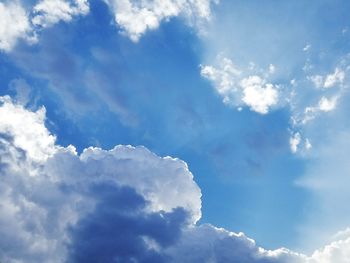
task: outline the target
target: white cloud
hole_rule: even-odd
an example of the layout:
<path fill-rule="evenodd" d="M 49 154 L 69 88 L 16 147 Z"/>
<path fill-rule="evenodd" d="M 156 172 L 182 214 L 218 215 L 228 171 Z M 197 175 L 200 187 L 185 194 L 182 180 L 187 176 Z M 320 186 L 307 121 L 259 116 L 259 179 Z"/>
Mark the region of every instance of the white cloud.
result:
<path fill-rule="evenodd" d="M 251 76 L 240 81 L 240 85 L 243 90 L 243 96 L 242 101 L 254 111 L 259 113 L 264 114 L 268 113 L 270 107 L 276 105 L 278 100 L 278 92 L 275 86 L 269 83 L 266 84 L 265 81 L 258 76 Z"/>
<path fill-rule="evenodd" d="M 291 137 L 289 141 L 291 150 L 294 154 L 295 153 L 298 151 L 298 145 L 300 144 L 301 140 L 300 132 L 299 134 L 298 132 L 296 133 Z"/>
<path fill-rule="evenodd" d="M 309 139 L 307 137 L 305 140 L 305 146 L 306 150 L 308 150 L 312 149 L 312 145 Z"/>
<path fill-rule="evenodd" d="M 346 74 L 349 68 L 348 57 L 343 57 L 341 61 L 336 65 L 333 72 L 329 74 L 322 74 L 306 75 L 305 77 L 294 83 L 291 98 L 289 102 L 292 111 L 291 118 L 291 129 L 295 131 L 300 131 L 308 137 L 312 139 L 315 143 L 319 143 L 319 139 L 315 140 L 313 137 L 317 137 L 317 136 L 309 134 L 310 128 L 314 125 L 318 125 L 318 121 L 322 121 L 323 118 L 327 118 L 331 116 L 330 112 L 333 112 L 332 117 L 339 113 L 341 108 L 340 102 L 344 100 L 343 97 L 347 95 L 348 82 L 347 84 Z M 306 150 L 312 148 L 311 145 L 305 142 L 304 146 Z M 308 82 L 311 81 L 316 88 L 308 88 Z"/>
<path fill-rule="evenodd" d="M 327 97 L 322 97 L 319 102 L 318 105 L 319 110 L 321 111 L 328 112 L 334 110 L 336 107 L 338 98 L 339 97 L 335 96 L 329 99 L 325 98 Z"/>
<path fill-rule="evenodd" d="M 319 75 L 315 75 L 313 76 L 308 77 L 310 78 L 310 79 L 314 84 L 317 88 L 319 88 L 323 87 L 324 83 L 323 76 Z"/>
<path fill-rule="evenodd" d="M 278 103 L 278 91 L 277 86 L 267 82 L 268 81 L 259 76 L 254 74 L 244 77 L 243 71 L 239 70 L 230 59 L 224 58 L 219 58 L 219 67 L 207 66 L 201 66 L 201 75 L 211 81 L 217 91 L 223 98 L 224 103 L 233 105 L 239 107 L 243 105 L 250 107 L 250 109 L 261 114 L 267 114 L 270 108 Z M 269 66 L 269 73 L 274 72 L 274 66 Z"/>
<path fill-rule="evenodd" d="M 309 139 L 307 138 L 303 138 L 303 137 L 300 132 L 296 132 L 292 133 L 289 139 L 289 143 L 291 152 L 295 154 L 298 153 L 304 154 L 308 151 L 312 149 L 312 145 Z"/>
<path fill-rule="evenodd" d="M 195 24 L 201 20 L 208 20 L 210 17 L 210 10 L 211 0 L 147 0 L 143 1 L 129 0 L 104 0 L 111 7 L 115 17 L 115 21 L 121 28 L 123 33 L 129 36 L 131 40 L 136 42 L 146 31 L 158 28 L 160 23 L 164 20 L 170 19 L 172 17 L 182 15 L 188 19 L 190 23 L 194 22 Z"/>
<path fill-rule="evenodd" d="M 26 11 L 22 6 L 19 1 L 15 1 L 10 1 L 0 2 L 0 50 L 7 52 L 11 51 L 19 40 L 22 39 L 31 44 L 38 41 L 37 36 L 41 27 L 48 27 L 54 25 L 60 21 L 69 22 L 75 17 L 81 15 L 86 15 L 89 11 L 89 5 L 87 0 L 42 0 L 32 7 L 28 7 Z M 32 20 L 28 18 L 32 16 Z"/>
<path fill-rule="evenodd" d="M 337 103 L 339 96 L 337 95 L 330 98 L 327 98 L 323 96 L 320 98 L 316 106 L 310 106 L 305 108 L 303 115 L 301 119 L 301 123 L 304 125 L 314 119 L 323 112 L 324 113 L 330 112 L 336 109 Z"/>
<path fill-rule="evenodd" d="M 35 26 L 39 26 L 46 27 L 51 26 L 57 23 L 62 20 L 62 21 L 67 22 L 71 21 L 75 16 L 82 15 L 86 15 L 89 11 L 89 5 L 87 0 L 42 0 L 33 7 L 33 11 L 34 15 L 32 22 Z"/>
<path fill-rule="evenodd" d="M 161 158 L 151 152 L 144 147 L 116 146 L 113 150 L 107 151 L 97 148 L 87 148 L 79 157 L 81 161 L 85 164 L 89 171 L 88 173 L 92 175 L 99 173 L 106 179 L 116 180 L 121 185 L 131 186 L 149 202 L 151 211 L 164 211 L 168 212 L 177 207 L 184 207 L 190 214 L 194 223 L 201 218 L 201 192 L 199 188 L 193 180 L 193 176 L 188 169 L 187 164 L 179 159 L 168 157 Z"/>
<path fill-rule="evenodd" d="M 307 44 L 303 49 L 304 52 L 306 52 L 310 50 L 311 46 L 310 44 Z"/>
<path fill-rule="evenodd" d="M 312 256 L 308 258 L 307 263 L 347 263 L 349 262 L 350 254 L 350 237 L 348 232 L 345 236 L 343 232 L 342 239 L 336 240 L 320 249 L 316 250 L 312 255 Z"/>
<path fill-rule="evenodd" d="M 338 84 L 342 84 L 344 80 L 345 76 L 345 72 L 342 70 L 338 68 L 336 68 L 334 73 L 326 76 L 324 84 L 324 88 L 331 88 Z"/>
<path fill-rule="evenodd" d="M 236 80 L 242 73 L 233 63 L 230 59 L 224 58 L 223 57 L 220 67 L 216 68 L 212 66 L 201 66 L 201 75 L 206 78 L 213 82 L 217 91 L 223 98 L 224 103 L 228 103 L 232 102 L 233 98 L 232 99 L 232 94 L 238 91 Z"/>
<path fill-rule="evenodd" d="M 325 76 L 319 75 L 314 75 L 309 77 L 309 78 L 314 84 L 317 88 L 322 88 L 326 89 L 335 87 L 337 85 L 342 85 L 345 79 L 345 72 L 339 68 L 337 67 L 334 72 Z"/>
<path fill-rule="evenodd" d="M 1 97 L 0 102 L 1 106 L 0 111 L 0 131 L 14 138 L 14 145 L 28 152 L 29 157 L 36 161 L 41 161 L 45 160 L 55 152 L 55 137 L 50 134 L 44 126 L 45 118 L 45 108 L 41 108 L 36 112 L 32 112 L 25 110 L 22 106 L 13 104 L 9 97 Z"/>
<path fill-rule="evenodd" d="M 0 2 L 0 50 L 9 51 L 11 50 L 20 38 L 29 40 L 29 34 L 31 30 L 31 26 L 27 16 L 27 14 L 23 7 L 22 7 L 18 1 L 11 1 L 9 2 Z"/>
<path fill-rule="evenodd" d="M 201 217 L 201 193 L 186 165 L 182 160 L 166 157 L 159 157 L 143 147 L 118 146 L 108 152 L 98 148 L 87 148 L 81 155 L 77 155 L 73 146 L 64 148 L 55 144 L 55 137 L 44 127 L 45 113 L 44 108 L 34 112 L 28 111 L 21 106 L 13 103 L 9 97 L 1 97 L 0 114 L 0 215 L 0 260 L 7 262 L 62 262 L 66 251 L 65 245 L 68 240 L 67 226 L 72 225 L 93 208 L 95 202 L 93 197 L 85 195 L 86 190 L 99 183 L 106 183 L 113 182 L 121 187 L 127 186 L 132 188 L 147 201 L 148 213 L 166 211 L 170 211 L 179 207 L 184 209 L 189 213 L 188 220 L 189 225 L 194 223 Z"/>

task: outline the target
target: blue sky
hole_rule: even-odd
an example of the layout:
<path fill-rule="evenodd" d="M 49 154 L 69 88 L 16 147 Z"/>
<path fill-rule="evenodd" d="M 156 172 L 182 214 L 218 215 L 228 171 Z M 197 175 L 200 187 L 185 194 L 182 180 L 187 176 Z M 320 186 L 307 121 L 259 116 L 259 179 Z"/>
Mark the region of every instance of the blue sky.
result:
<path fill-rule="evenodd" d="M 4 190 L 2 207 L 17 207 L 19 212 L 6 212 L 0 223 L 0 234 L 10 219 L 20 218 L 13 227 L 16 237 L 0 243 L 0 261 L 25 262 L 21 255 L 29 255 L 31 262 L 39 262 L 50 255 L 52 262 L 87 262 L 85 251 L 91 251 L 90 262 L 167 262 L 203 262 L 209 258 L 214 262 L 302 262 L 345 262 L 350 252 L 348 193 L 350 167 L 348 163 L 349 150 L 348 90 L 350 23 L 348 19 L 349 2 L 338 0 L 298 1 L 158 0 L 108 0 L 102 1 L 68 0 L 12 1 L 0 1 L 0 92 L 1 98 L 0 123 L 1 155 L 14 154 L 1 164 Z M 70 212 L 60 214 L 54 234 L 45 229 L 44 217 L 37 217 L 35 222 L 26 221 L 30 213 L 56 214 L 57 210 Z M 23 235 L 39 236 L 46 248 L 26 250 Z M 207 250 L 211 241 L 224 250 Z M 30 209 L 18 201 L 22 199 L 36 207 Z M 22 150 L 27 157 L 22 160 L 14 152 Z M 191 246 L 199 248 L 197 254 L 190 256 Z M 69 245 L 55 236 L 67 236 Z M 106 222 L 99 231 L 96 222 Z M 111 231 L 109 236 L 97 234 Z M 36 190 L 43 194 L 32 194 Z"/>

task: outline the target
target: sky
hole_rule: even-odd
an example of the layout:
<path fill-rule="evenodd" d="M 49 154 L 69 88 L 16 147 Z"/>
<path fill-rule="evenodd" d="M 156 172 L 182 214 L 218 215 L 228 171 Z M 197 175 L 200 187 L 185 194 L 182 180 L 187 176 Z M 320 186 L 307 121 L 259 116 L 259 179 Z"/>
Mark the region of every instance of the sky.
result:
<path fill-rule="evenodd" d="M 313 263 L 348 263 L 350 256 L 350 161 L 350 123 L 349 119 L 350 23 L 348 16 L 350 2 L 345 0 L 306 0 L 284 1 L 262 0 L 0 0 L 0 263 L 172 262 Z"/>

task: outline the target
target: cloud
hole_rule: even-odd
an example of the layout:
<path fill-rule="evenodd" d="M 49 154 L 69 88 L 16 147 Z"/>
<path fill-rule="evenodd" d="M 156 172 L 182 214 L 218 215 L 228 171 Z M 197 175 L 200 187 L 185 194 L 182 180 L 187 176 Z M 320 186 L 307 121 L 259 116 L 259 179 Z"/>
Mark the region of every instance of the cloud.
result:
<path fill-rule="evenodd" d="M 265 81 L 258 76 L 251 76 L 241 80 L 240 85 L 243 90 L 243 96 L 242 101 L 254 111 L 259 113 L 264 114 L 268 113 L 270 107 L 276 105 L 278 100 L 278 92 L 276 88 L 273 84 L 267 83 L 266 85 Z"/>
<path fill-rule="evenodd" d="M 6 51 L 10 51 L 14 46 L 17 43 L 18 39 L 22 39 L 29 40 L 29 34 L 31 31 L 31 27 L 30 22 L 24 9 L 21 5 L 19 1 L 8 1 L 6 2 L 0 2 L 0 50 Z"/>
<path fill-rule="evenodd" d="M 333 87 L 337 84 L 342 84 L 344 80 L 345 76 L 345 75 L 344 71 L 343 71 L 338 68 L 336 68 L 334 73 L 326 76 L 324 84 L 324 88 L 329 88 Z"/>
<path fill-rule="evenodd" d="M 348 237 L 342 240 L 335 241 L 321 249 L 314 252 L 310 259 L 309 258 L 308 263 L 329 263 L 333 262 L 340 263 L 346 263 L 349 261 L 350 255 L 350 237 Z"/>
<path fill-rule="evenodd" d="M 301 139 L 300 132 L 299 134 L 298 132 L 294 134 L 290 139 L 289 144 L 290 142 L 290 147 L 292 152 L 295 153 L 298 151 L 298 147 L 301 141 Z"/>
<path fill-rule="evenodd" d="M 34 6 L 30 6 L 25 10 L 20 1 L 16 0 L 17 1 L 5 1 L 4 3 L 0 2 L 0 18 L 1 22 L 0 29 L 0 50 L 7 52 L 11 51 L 20 39 L 24 40 L 30 44 L 36 43 L 38 40 L 38 35 L 41 29 L 47 27 L 51 26 L 61 21 L 69 22 L 76 16 L 89 14 L 89 5 L 87 0 L 43 0 L 39 2 Z"/>
<path fill-rule="evenodd" d="M 193 225 L 201 216 L 201 193 L 186 165 L 183 161 L 168 157 L 161 158 L 142 147 L 118 146 L 109 151 L 96 148 L 88 148 L 81 155 L 77 155 L 73 146 L 62 147 L 55 144 L 55 137 L 48 132 L 44 125 L 45 119 L 44 108 L 33 113 L 13 103 L 9 97 L 3 97 L 0 109 L 1 122 L 0 129 L 0 172 L 1 180 L 0 231 L 2 238 L 0 242 L 0 260 L 7 262 L 63 262 L 68 252 L 66 245 L 72 235 L 73 241 L 85 236 L 84 231 L 93 225 L 95 219 L 112 218 L 109 227 L 114 227 L 121 219 L 119 233 L 124 226 L 123 220 L 135 220 L 126 230 L 133 236 L 134 227 L 140 230 L 130 240 L 136 239 L 144 245 L 154 242 L 167 245 L 175 240 L 180 231 L 178 227 L 184 223 Z M 72 256 L 79 254 L 76 244 L 70 243 Z M 107 207 L 111 208 L 105 214 L 99 213 Z M 108 231 L 113 235 L 112 229 L 105 228 L 100 231 Z"/>
<path fill-rule="evenodd" d="M 263 114 L 267 114 L 272 107 L 278 104 L 278 86 L 268 82 L 264 77 L 255 74 L 256 72 L 249 70 L 245 72 L 237 68 L 230 59 L 223 57 L 224 58 L 219 57 L 218 67 L 210 66 L 201 66 L 201 75 L 211 81 L 217 91 L 223 98 L 224 103 L 238 107 L 243 106 L 248 106 L 253 111 Z M 266 75 L 275 73 L 275 67 L 271 64 Z"/>
<path fill-rule="evenodd" d="M 210 80 L 214 84 L 215 88 L 218 92 L 223 98 L 223 103 L 228 103 L 233 100 L 231 93 L 238 92 L 238 89 L 235 84 L 235 79 L 239 77 L 242 73 L 233 63 L 229 58 L 223 58 L 220 64 L 219 68 L 211 66 L 201 66 L 201 75 L 206 78 Z"/>
<path fill-rule="evenodd" d="M 136 193 L 134 189 L 127 187 L 119 187 L 110 183 L 103 183 L 94 185 L 89 190 L 89 196 L 93 196 L 97 201 L 94 211 L 79 220 L 75 226 L 71 227 L 70 231 L 71 239 L 69 249 L 69 257 L 68 262 L 127 262 L 132 259 L 138 262 L 166 262 L 166 257 L 163 252 L 163 249 L 171 245 L 177 241 L 181 233 L 182 225 L 186 223 L 186 214 L 185 210 L 181 208 L 175 209 L 171 212 L 145 213 L 146 202 L 142 196 Z"/>
<path fill-rule="evenodd" d="M 199 188 L 193 180 L 193 176 L 189 171 L 186 163 L 180 160 L 169 157 L 160 158 L 143 147 L 134 148 L 129 146 L 116 146 L 113 150 L 107 151 L 97 148 L 91 148 L 85 149 L 80 158 L 89 168 L 91 174 L 100 173 L 107 179 L 114 176 L 120 185 L 131 186 L 139 193 L 143 195 L 149 202 L 149 207 L 150 211 L 170 211 L 178 207 L 183 207 L 188 211 L 191 217 L 191 222 L 196 222 L 201 216 L 201 200 L 200 202 L 201 193 Z M 134 160 L 132 162 L 127 160 Z"/>
<path fill-rule="evenodd" d="M 325 96 L 322 96 L 319 100 L 316 106 L 309 106 L 305 108 L 301 118 L 300 121 L 303 125 L 307 124 L 309 122 L 314 119 L 319 115 L 322 113 L 325 113 L 330 112 L 336 109 L 337 103 L 339 98 L 339 94 L 330 98 L 326 98 Z"/>
<path fill-rule="evenodd" d="M 294 132 L 296 131 L 292 132 L 290 137 L 289 140 L 290 149 L 292 153 L 297 154 L 295 153 L 303 154 L 308 153 L 306 152 L 312 149 L 312 145 L 309 139 L 302 135 L 300 131 L 298 132 Z"/>
<path fill-rule="evenodd" d="M 322 97 L 319 102 L 318 105 L 319 110 L 324 112 L 328 112 L 333 110 L 337 107 L 336 106 L 338 98 L 339 97 L 335 96 L 329 99 L 325 98 L 327 97 Z"/>
<path fill-rule="evenodd" d="M 303 49 L 304 52 L 306 52 L 310 50 L 311 49 L 311 45 L 310 44 L 306 44 L 304 48 Z"/>
<path fill-rule="evenodd" d="M 177 260 L 169 262 L 183 262 L 187 263 L 194 262 L 245 262 L 249 263 L 290 262 L 302 262 L 305 256 L 292 252 L 286 249 L 280 249 L 272 251 L 258 247 L 254 241 L 246 236 L 242 233 L 235 234 L 224 229 L 205 224 L 197 227 L 188 228 L 184 233 L 180 241 L 174 246 L 169 249 L 169 253 Z"/>
<path fill-rule="evenodd" d="M 89 12 L 89 5 L 87 0 L 42 0 L 36 4 L 33 8 L 33 12 L 34 16 L 33 15 L 32 21 L 33 25 L 37 26 L 46 27 L 52 26 L 60 21 L 68 22 L 72 20 L 74 16 L 85 15 Z"/>
<path fill-rule="evenodd" d="M 323 76 L 319 75 L 312 75 L 314 76 L 310 76 L 310 79 L 317 88 L 322 88 L 324 85 L 324 80 Z"/>
<path fill-rule="evenodd" d="M 200 20 L 208 20 L 211 16 L 210 8 L 211 2 L 217 2 L 210 0 L 148 0 L 144 1 L 128 0 L 104 0 L 111 8 L 115 16 L 115 21 L 120 27 L 123 33 L 129 36 L 132 41 L 137 42 L 146 31 L 156 29 L 163 20 L 167 20 L 173 17 L 181 15 L 185 17 L 190 22 L 196 24 L 200 23 Z"/>
<path fill-rule="evenodd" d="M 345 72 L 341 69 L 338 67 L 336 67 L 334 73 L 331 73 L 325 76 L 320 75 L 316 75 L 310 76 L 310 79 L 314 84 L 317 88 L 322 88 L 327 89 L 335 87 L 337 85 L 342 85 L 345 79 Z"/>
<path fill-rule="evenodd" d="M 313 263 L 346 262 L 350 244 L 347 232 L 337 236 L 338 240 L 313 253 L 310 257 L 282 248 L 274 250 L 266 250 L 256 245 L 255 241 L 247 237 L 242 233 L 235 233 L 207 224 L 201 225 L 197 223 L 201 213 L 201 192 L 187 166 L 183 161 L 169 157 L 160 157 L 143 147 L 118 146 L 108 151 L 97 148 L 88 148 L 78 155 L 73 146 L 63 147 L 56 144 L 55 138 L 45 127 L 45 112 L 43 108 L 35 112 L 30 111 L 15 103 L 8 97 L 1 97 L 0 114 L 0 211 L 0 260 L 8 263 L 61 262 L 110 262 L 114 261 L 129 262 L 229 262 L 266 263 L 270 262 Z"/>
<path fill-rule="evenodd" d="M 270 74 L 274 74 L 276 70 L 276 67 L 272 64 L 270 64 L 269 67 L 269 72 Z"/>
<path fill-rule="evenodd" d="M 0 129 L 2 133 L 10 135 L 13 139 L 13 143 L 15 147 L 22 149 L 27 152 L 29 157 L 35 161 L 40 161 L 45 160 L 56 151 L 55 143 L 55 137 L 48 132 L 44 125 L 45 117 L 45 108 L 41 108 L 36 112 L 31 112 L 26 110 L 20 105 L 13 104 L 9 97 L 1 97 L 0 100 L 1 107 L 0 116 L 1 120 L 0 125 Z"/>
<path fill-rule="evenodd" d="M 349 67 L 349 56 L 343 56 L 336 64 L 333 70 L 328 74 L 318 74 L 316 66 L 311 63 L 309 69 L 305 70 L 305 75 L 301 76 L 299 80 L 293 80 L 291 87 L 291 94 L 289 104 L 291 111 L 291 125 L 290 129 L 295 133 L 299 133 L 305 142 L 303 145 L 306 150 L 313 148 L 308 138 L 313 141 L 314 145 L 322 140 L 327 138 L 315 138 L 319 136 L 310 133 L 311 127 L 321 122 L 326 118 L 332 117 L 336 121 L 337 114 L 341 114 L 342 102 L 348 93 L 348 81 L 346 77 Z M 293 152 L 305 153 L 303 151 L 292 151 Z M 310 81 L 312 82 L 313 86 L 309 87 Z"/>

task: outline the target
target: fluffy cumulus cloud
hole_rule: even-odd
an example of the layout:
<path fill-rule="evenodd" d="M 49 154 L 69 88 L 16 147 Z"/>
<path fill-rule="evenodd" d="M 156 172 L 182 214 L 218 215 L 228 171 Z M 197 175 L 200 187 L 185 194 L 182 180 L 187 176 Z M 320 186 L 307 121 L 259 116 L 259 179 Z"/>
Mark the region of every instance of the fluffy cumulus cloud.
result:
<path fill-rule="evenodd" d="M 21 106 L 13 104 L 9 97 L 1 97 L 0 102 L 2 105 L 0 113 L 0 118 L 1 120 L 0 125 L 1 133 L 6 134 L 10 134 L 13 139 L 13 144 L 14 146 L 27 152 L 30 159 L 37 161 L 46 160 L 50 154 L 53 154 L 56 150 L 54 145 L 55 137 L 49 133 L 43 124 L 45 117 L 45 109 L 41 108 L 36 112 L 31 112 L 26 110 Z"/>
<path fill-rule="evenodd" d="M 92 197 L 96 198 L 97 202 L 94 211 L 79 220 L 75 226 L 71 228 L 70 232 L 71 240 L 68 249 L 69 253 L 67 262 L 130 262 L 132 259 L 137 262 L 165 262 L 167 257 L 162 251 L 176 242 L 181 233 L 181 228 L 186 222 L 186 211 L 182 208 L 177 208 L 169 212 L 160 211 L 147 213 L 144 211 L 147 205 L 147 201 L 132 188 L 126 187 L 120 187 L 106 183 L 100 183 L 92 186 L 89 192 Z"/>
<path fill-rule="evenodd" d="M 6 1 L 4 2 L 0 2 L 0 50 L 8 51 L 12 49 L 12 47 L 16 44 L 17 40 L 21 38 L 24 39 L 28 39 L 28 35 L 31 31 L 31 27 L 30 22 L 24 9 L 18 1 Z"/>
<path fill-rule="evenodd" d="M 37 36 L 41 28 L 52 26 L 60 21 L 69 22 L 75 17 L 81 15 L 86 15 L 89 11 L 88 0 L 42 0 L 37 2 L 34 6 L 30 6 L 25 9 L 19 0 L 14 1 L 6 1 L 0 3 L 0 50 L 7 52 L 11 51 L 19 39 L 23 39 L 30 43 L 34 43 L 38 40 Z"/>
<path fill-rule="evenodd" d="M 0 110 L 0 233 L 0 261 L 9 263 L 30 262 L 183 262 L 299 262 L 303 263 L 344 262 L 349 250 L 349 239 L 343 235 L 335 242 L 316 252 L 310 257 L 284 249 L 266 250 L 256 245 L 254 241 L 241 233 L 238 234 L 206 224 L 198 225 L 198 220 L 201 215 L 201 192 L 187 166 L 182 160 L 166 157 L 160 157 L 143 147 L 118 146 L 108 151 L 97 148 L 88 148 L 78 155 L 73 146 L 63 147 L 56 144 L 55 138 L 45 127 L 45 109 L 40 109 L 34 113 L 15 103 L 8 97 L 1 97 Z"/>
<path fill-rule="evenodd" d="M 263 114 L 268 113 L 271 107 L 275 106 L 278 102 L 278 94 L 279 96 L 278 86 L 268 82 L 267 78 L 269 74 L 273 74 L 275 70 L 275 66 L 269 65 L 268 74 L 264 74 L 264 76 L 257 75 L 253 73 L 252 75 L 247 74 L 252 70 L 243 71 L 237 68 L 230 59 L 223 57 L 225 58 L 219 58 L 219 62 L 217 67 L 207 65 L 201 67 L 201 75 L 211 81 L 217 91 L 222 97 L 224 103 L 238 107 L 243 106 L 248 106 L 253 111 Z"/>
<path fill-rule="evenodd" d="M 142 254 L 156 257 L 156 247 L 165 247 L 173 243 L 179 235 L 182 225 L 193 224 L 200 218 L 201 208 L 200 191 L 186 165 L 183 161 L 169 157 L 161 158 L 142 147 L 118 146 L 109 151 L 93 148 L 86 149 L 82 154 L 78 155 L 73 146 L 61 147 L 55 144 L 55 137 L 50 134 L 45 127 L 45 115 L 43 109 L 33 112 L 28 111 L 19 105 L 15 105 L 8 97 L 3 97 L 1 103 L 0 111 L 1 121 L 1 154 L 0 173 L 1 203 L 0 232 L 2 237 L 0 243 L 0 260 L 7 262 L 64 262 L 69 254 L 72 258 L 72 262 L 80 262 L 81 255 L 91 250 L 90 244 L 81 243 L 97 239 L 104 240 L 115 240 L 108 245 L 115 245 L 113 258 L 125 257 L 130 259 Z M 118 244 L 124 248 L 120 255 L 114 254 Z M 126 243 L 126 234 L 130 237 L 130 243 Z M 103 255 L 94 255 L 99 259 L 103 259 Z M 98 227 L 100 222 L 104 222 L 104 226 Z M 91 227 L 97 232 L 90 232 Z"/>
<path fill-rule="evenodd" d="M 321 111 L 328 112 L 334 110 L 336 108 L 336 104 L 338 99 L 339 98 L 335 96 L 329 99 L 325 97 L 322 97 L 319 102 L 318 105 L 319 110 Z"/>
<path fill-rule="evenodd" d="M 175 260 L 170 262 L 206 262 L 210 263 L 219 262 L 232 262 L 263 263 L 282 262 L 302 262 L 306 257 L 300 254 L 295 253 L 283 248 L 272 251 L 258 247 L 254 241 L 246 236 L 242 233 L 233 233 L 221 228 L 217 228 L 211 225 L 201 225 L 201 226 L 189 228 L 185 230 L 182 237 L 178 243 L 170 248 L 168 250 Z"/>
<path fill-rule="evenodd" d="M 268 113 L 270 107 L 276 104 L 278 100 L 278 93 L 276 89 L 273 84 L 269 83 L 266 84 L 262 78 L 258 76 L 251 76 L 240 81 L 240 85 L 243 90 L 243 96 L 242 101 L 247 105 L 254 111 L 264 114 Z"/>
<path fill-rule="evenodd" d="M 309 260 L 309 263 L 326 263 L 330 262 L 341 263 L 346 263 L 349 261 L 350 255 L 350 237 L 341 240 L 335 241 L 321 249 L 314 252 L 312 256 Z"/>
<path fill-rule="evenodd" d="M 161 21 L 170 19 L 172 17 L 182 15 L 192 24 L 199 24 L 201 20 L 208 20 L 210 17 L 210 8 L 211 2 L 217 2 L 210 0 L 145 0 L 141 1 L 133 0 L 104 0 L 111 8 L 115 16 L 115 21 L 126 35 L 130 37 L 130 39 L 136 42 L 146 31 L 158 28 Z"/>

